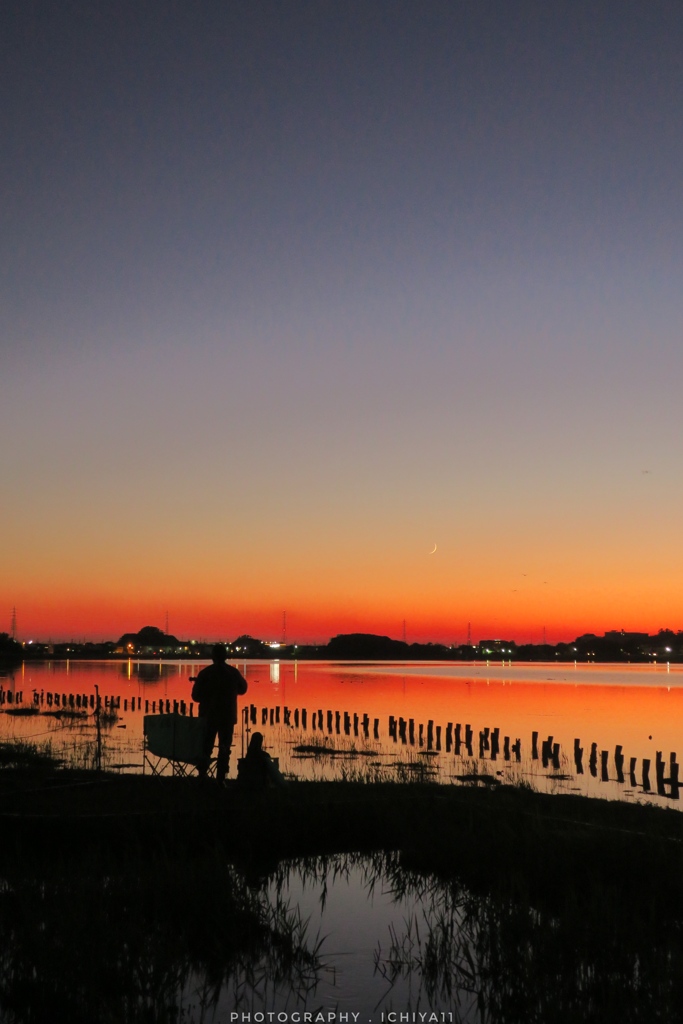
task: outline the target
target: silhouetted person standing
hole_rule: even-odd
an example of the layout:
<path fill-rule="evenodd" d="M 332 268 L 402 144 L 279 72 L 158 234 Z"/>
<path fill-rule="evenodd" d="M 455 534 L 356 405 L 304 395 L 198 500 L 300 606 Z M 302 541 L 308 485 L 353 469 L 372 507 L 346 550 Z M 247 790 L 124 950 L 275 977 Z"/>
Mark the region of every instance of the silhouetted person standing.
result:
<path fill-rule="evenodd" d="M 217 782 L 223 782 L 228 771 L 234 727 L 237 721 L 237 696 L 247 692 L 247 683 L 241 673 L 234 667 L 226 664 L 227 650 L 223 644 L 216 644 L 212 650 L 212 665 L 206 667 L 199 672 L 194 682 L 191 698 L 199 704 L 199 716 L 206 719 L 205 756 L 202 762 L 197 765 L 200 776 L 206 776 L 215 742 L 218 736 L 218 755 L 216 769 Z"/>

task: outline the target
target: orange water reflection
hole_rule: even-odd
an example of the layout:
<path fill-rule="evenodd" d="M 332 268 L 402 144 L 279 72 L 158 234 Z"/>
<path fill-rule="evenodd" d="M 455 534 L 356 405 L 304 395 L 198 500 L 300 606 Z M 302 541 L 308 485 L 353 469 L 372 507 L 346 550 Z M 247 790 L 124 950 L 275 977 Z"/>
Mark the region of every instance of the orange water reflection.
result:
<path fill-rule="evenodd" d="M 529 783 L 543 790 L 580 792 L 620 799 L 647 799 L 675 806 L 669 786 L 664 794 L 656 794 L 655 761 L 659 750 L 668 764 L 672 752 L 679 753 L 683 707 L 683 672 L 645 666 L 513 666 L 478 666 L 329 663 L 250 662 L 238 665 L 248 679 L 249 691 L 241 707 L 252 708 L 250 724 L 241 723 L 236 738 L 238 755 L 249 728 L 262 730 L 272 752 L 280 757 L 282 768 L 301 777 L 328 777 L 339 774 L 340 763 L 361 771 L 371 764 L 390 771 L 397 762 L 427 764 L 444 781 L 469 772 Z M 48 695 L 76 695 L 91 696 L 97 686 L 104 702 L 120 699 L 116 721 L 110 722 L 105 741 L 110 763 L 142 768 L 142 715 L 177 701 L 189 702 L 192 675 L 200 668 L 197 662 L 127 662 L 27 664 L 0 681 L 5 692 L 23 693 L 23 707 L 33 703 L 40 713 L 30 717 L 0 715 L 0 735 L 75 747 L 92 741 L 93 720 L 89 714 L 66 722 L 56 717 L 54 699 L 46 716 Z M 293 749 L 296 745 L 325 742 L 348 751 L 373 751 L 363 758 L 300 758 Z M 538 750 L 549 737 L 559 746 L 559 762 L 544 765 L 532 756 L 532 733 L 538 733 Z M 472 751 L 446 744 L 448 725 L 472 728 Z M 588 761 L 591 745 L 607 753 L 607 771 L 590 772 Z M 499 729 L 499 751 L 479 748 L 479 733 Z M 520 741 L 521 758 L 504 757 L 504 738 Z M 414 720 L 413 742 L 407 726 L 404 734 L 390 728 L 390 719 Z M 621 746 L 625 765 L 625 781 L 618 781 L 614 753 Z M 642 759 L 651 760 L 650 793 L 643 792 Z M 574 760 L 574 739 L 579 739 L 584 751 L 581 775 Z M 628 773 L 631 757 L 637 761 L 634 787 Z M 428 726 L 432 722 L 432 750 L 428 751 Z"/>

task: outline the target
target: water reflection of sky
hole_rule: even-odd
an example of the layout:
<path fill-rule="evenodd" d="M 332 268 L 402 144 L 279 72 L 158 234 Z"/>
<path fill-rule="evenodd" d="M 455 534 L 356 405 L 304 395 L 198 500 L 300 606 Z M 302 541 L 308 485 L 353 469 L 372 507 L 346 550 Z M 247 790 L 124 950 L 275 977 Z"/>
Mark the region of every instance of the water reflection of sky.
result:
<path fill-rule="evenodd" d="M 250 687 L 240 706 L 250 720 L 242 720 L 236 732 L 234 753 L 239 757 L 251 731 L 260 729 L 284 770 L 302 779 L 350 776 L 394 777 L 422 770 L 445 782 L 464 774 L 485 774 L 503 781 L 526 781 L 543 791 L 576 791 L 609 798 L 644 799 L 677 807 L 670 794 L 643 793 L 642 761 L 649 758 L 651 790 L 655 790 L 655 761 L 658 750 L 666 761 L 677 751 L 683 699 L 681 666 L 590 665 L 468 666 L 447 664 L 249 662 L 240 664 Z M 0 736 L 54 744 L 55 750 L 87 751 L 94 741 L 94 719 L 89 708 L 79 717 L 56 716 L 65 694 L 90 698 L 97 688 L 105 704 L 118 703 L 103 732 L 108 763 L 130 766 L 124 770 L 142 770 L 142 726 L 144 711 L 158 713 L 160 701 L 172 709 L 174 701 L 189 703 L 196 662 L 125 662 L 30 662 L 0 679 L 4 693 L 23 693 L 22 708 L 33 704 L 39 713 L 29 717 L 9 715 L 10 703 L 0 704 Z M 608 754 L 606 779 L 600 769 L 592 776 L 588 761 L 592 743 Z M 472 730 L 472 752 L 453 743 L 457 723 Z M 499 752 L 478 746 L 480 733 L 499 729 Z M 560 744 L 555 764 L 542 764 L 542 741 Z M 520 740 L 521 757 L 504 756 L 504 739 Z M 336 753 L 322 756 L 295 751 L 301 745 L 333 748 Z M 626 776 L 618 782 L 613 754 L 621 746 Z M 574 739 L 583 746 L 583 773 L 578 773 L 574 758 Z M 532 734 L 537 733 L 539 758 L 532 758 Z M 635 787 L 628 773 L 631 758 L 636 758 Z M 60 703 L 48 706 L 48 696 L 60 694 Z M 401 718 L 407 725 L 402 737 L 399 725 Z M 452 728 L 450 746 L 447 740 L 449 723 Z M 429 750 L 429 722 L 433 733 Z M 414 724 L 412 742 L 408 723 Z"/>
<path fill-rule="evenodd" d="M 320 950 L 322 965 L 315 988 L 301 1000 L 309 1008 L 318 1007 L 379 1016 L 380 1011 L 416 1009 L 452 1012 L 453 1000 L 438 994 L 432 996 L 428 1004 L 418 971 L 405 971 L 390 980 L 386 967 L 392 935 L 403 935 L 407 921 L 418 919 L 424 936 L 425 922 L 429 916 L 429 901 L 412 892 L 398 893 L 383 866 L 384 859 L 343 855 L 291 866 L 284 865 L 280 872 L 282 897 L 296 905 L 308 923 L 308 934 L 313 943 L 322 938 Z M 271 882 L 270 893 L 276 891 L 276 882 Z"/>
<path fill-rule="evenodd" d="M 272 1020 L 304 1021 L 303 1012 L 326 1014 L 318 1020 L 375 1024 L 508 1024 L 530 1020 L 655 1019 L 668 1010 L 678 963 L 671 953 L 676 941 L 661 927 L 643 943 L 637 928 L 625 939 L 620 929 L 628 922 L 601 917 L 601 907 L 592 906 L 581 917 L 527 904 L 525 897 L 471 891 L 457 878 L 449 881 L 405 870 L 399 854 L 340 854 L 282 863 L 266 885 L 269 902 L 289 905 L 306 925 L 305 941 L 319 956 L 318 966 L 297 982 L 276 983 L 244 972 L 222 989 L 216 1008 L 217 1020 L 241 1022 L 243 1013 L 274 1013 Z M 593 931 L 599 927 L 603 941 L 595 942 Z"/>

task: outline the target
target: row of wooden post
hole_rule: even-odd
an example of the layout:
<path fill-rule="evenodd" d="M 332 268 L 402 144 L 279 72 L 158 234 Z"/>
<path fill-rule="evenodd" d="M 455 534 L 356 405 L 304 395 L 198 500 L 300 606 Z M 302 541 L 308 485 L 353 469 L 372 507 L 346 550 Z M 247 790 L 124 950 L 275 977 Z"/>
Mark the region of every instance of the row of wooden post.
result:
<path fill-rule="evenodd" d="M 11 704 L 16 703 L 18 704 L 23 702 L 23 691 L 19 691 L 15 692 L 11 690 L 6 690 L 2 687 L 0 687 L 0 706 L 6 703 Z"/>
<path fill-rule="evenodd" d="M 459 723 L 447 723 L 442 742 L 442 727 L 428 719 L 427 727 L 411 718 L 406 719 L 389 715 L 389 736 L 397 743 L 426 746 L 427 750 L 454 752 L 459 756 L 464 746 L 468 756 L 474 756 L 472 727 L 466 723 L 464 727 Z M 325 714 L 319 709 L 311 713 L 311 729 L 331 733 L 359 736 L 360 729 L 365 738 L 369 737 L 370 716 L 328 710 Z M 658 795 L 667 795 L 674 799 L 679 799 L 679 768 L 674 751 L 669 758 L 669 774 L 665 774 L 665 763 L 661 752 L 656 753 L 656 786 Z M 308 718 L 306 710 L 277 706 L 269 708 L 262 707 L 260 717 L 262 726 L 280 724 L 306 729 Z M 544 769 L 551 765 L 557 772 L 560 768 L 560 746 L 551 735 L 542 741 L 539 754 L 539 732 L 532 732 L 532 760 L 541 760 Z M 496 761 L 500 753 L 500 731 L 498 727 L 491 729 L 487 727 L 479 732 L 479 757 Z M 521 739 L 504 736 L 502 757 L 506 761 L 521 761 Z M 616 778 L 619 783 L 625 783 L 623 747 L 617 744 L 614 755 Z M 579 739 L 574 740 L 574 758 L 577 774 L 583 774 L 583 750 Z M 600 753 L 601 781 L 609 781 L 609 752 L 604 750 Z M 646 792 L 651 789 L 649 777 L 651 760 L 644 758 L 642 762 L 642 787 Z M 257 707 L 251 703 L 244 711 L 245 722 L 257 725 L 259 716 Z M 597 778 L 597 744 L 593 742 L 589 759 L 589 771 Z M 629 782 L 634 788 L 638 785 L 636 777 L 637 758 L 631 757 L 629 765 Z M 379 738 L 379 718 L 373 719 L 373 734 L 375 739 Z"/>
<path fill-rule="evenodd" d="M 119 695 L 101 697 L 94 694 L 64 693 L 40 691 L 33 691 L 33 705 L 61 708 L 70 710 L 104 708 L 112 710 L 141 711 L 148 713 L 173 713 L 194 716 L 194 703 L 182 700 L 171 700 L 167 699 L 151 700 L 139 697 L 123 698 Z M 23 693 L 12 694 L 12 691 L 3 691 L 0 687 L 0 703 L 21 703 Z"/>
<path fill-rule="evenodd" d="M 474 757 L 473 732 L 471 725 L 456 723 L 447 723 L 445 731 L 429 719 L 426 726 L 412 719 L 389 715 L 389 736 L 394 742 L 411 745 L 426 746 L 427 750 L 454 752 L 459 755 L 464 746 L 468 756 Z M 123 710 L 143 710 L 143 698 L 114 696 L 101 698 L 96 695 L 33 691 L 33 704 L 77 710 L 97 707 L 120 711 L 123 699 Z M 355 713 L 317 709 L 311 713 L 310 720 L 313 731 L 359 736 L 369 738 L 371 720 L 367 712 L 361 716 Z M 655 762 L 655 785 L 657 794 L 679 799 L 679 764 L 673 751 L 667 763 L 659 750 Z M 308 727 L 308 710 L 278 706 L 260 709 L 261 726 L 280 724 L 304 729 Z M 542 741 L 539 754 L 539 732 L 532 732 L 531 760 L 541 760 L 544 768 L 560 769 L 560 746 L 551 735 Z M 144 699 L 144 713 L 194 714 L 193 702 L 165 699 L 153 700 Z M 487 727 L 479 732 L 478 743 L 479 757 L 496 761 L 500 753 L 500 729 Z M 504 735 L 502 756 L 505 761 L 521 761 L 521 741 Z M 622 746 L 617 744 L 614 754 L 615 779 L 620 783 L 626 782 L 625 759 Z M 14 692 L 0 687 L 0 705 L 23 703 L 23 691 Z M 584 750 L 579 739 L 574 739 L 574 762 L 577 774 L 584 774 L 583 759 Z M 646 792 L 651 790 L 650 775 L 651 759 L 643 758 L 640 784 Z M 609 782 L 609 751 L 600 750 L 600 779 Z M 598 776 L 598 746 L 593 742 L 588 761 L 589 771 L 594 778 Z M 630 757 L 627 779 L 632 787 L 639 786 L 636 776 L 637 758 Z M 244 711 L 245 720 L 255 726 L 258 721 L 258 708 L 251 703 Z M 372 721 L 373 738 L 378 739 L 380 720 L 376 717 Z"/>

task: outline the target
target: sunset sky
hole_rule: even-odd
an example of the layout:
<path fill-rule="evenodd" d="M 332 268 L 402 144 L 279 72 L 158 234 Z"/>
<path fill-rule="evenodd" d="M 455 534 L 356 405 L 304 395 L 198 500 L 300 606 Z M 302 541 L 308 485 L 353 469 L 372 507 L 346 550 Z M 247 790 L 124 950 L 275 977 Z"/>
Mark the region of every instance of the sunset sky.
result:
<path fill-rule="evenodd" d="M 683 396 L 683 3 L 663 0 L 518 0 L 201 0 L 4 0 L 0 13 L 0 427 L 2 476 L 0 584 L 0 631 L 8 630 L 15 605 L 19 638 L 108 637 L 166 620 L 177 636 L 279 638 L 286 609 L 288 639 L 303 642 L 357 629 L 419 639 L 454 642 L 495 636 L 556 642 L 586 631 L 683 629 Z"/>

